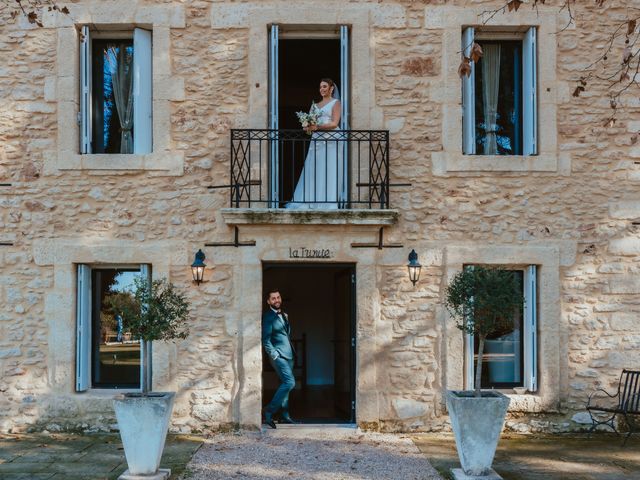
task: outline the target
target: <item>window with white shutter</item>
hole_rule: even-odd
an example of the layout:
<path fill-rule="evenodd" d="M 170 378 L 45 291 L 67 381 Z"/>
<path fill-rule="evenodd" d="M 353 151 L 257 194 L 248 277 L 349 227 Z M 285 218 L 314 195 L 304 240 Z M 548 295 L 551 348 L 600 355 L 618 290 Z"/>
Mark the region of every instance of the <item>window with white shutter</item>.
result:
<path fill-rule="evenodd" d="M 101 266 L 77 265 L 76 338 L 76 391 L 81 392 L 92 388 L 135 389 L 140 388 L 143 357 L 151 359 L 151 352 L 145 356 L 141 350 L 141 342 L 128 331 L 126 318 L 111 306 L 119 303 L 111 300 L 126 301 L 128 296 L 133 295 L 134 279 L 141 275 L 150 280 L 150 265 L 143 264 L 127 266 Z"/>
<path fill-rule="evenodd" d="M 537 32 L 535 27 L 529 28 L 523 36 L 513 32 L 484 31 L 470 27 L 463 30 L 462 45 L 465 56 L 469 57 L 474 42 L 481 46 L 484 55 L 475 63 L 471 61 L 471 74 L 462 78 L 463 114 L 463 131 L 462 135 L 463 153 L 470 155 L 537 155 L 538 151 L 537 125 L 538 121 L 537 102 Z"/>
<path fill-rule="evenodd" d="M 537 268 L 534 264 L 522 269 L 509 269 L 516 278 L 517 282 L 521 285 L 525 302 L 522 310 L 514 313 L 511 324 L 500 331 L 488 336 L 485 342 L 481 380 L 483 388 L 509 389 L 517 387 L 524 387 L 530 392 L 537 392 Z M 473 389 L 477 359 L 478 339 L 471 335 L 465 335 L 465 378 L 466 388 Z M 464 268 L 473 268 L 472 265 Z"/>
<path fill-rule="evenodd" d="M 84 25 L 82 29 L 80 55 L 80 152 L 84 154 L 106 153 L 145 154 L 152 153 L 152 35 L 150 31 L 138 28 L 128 32 L 97 32 Z"/>

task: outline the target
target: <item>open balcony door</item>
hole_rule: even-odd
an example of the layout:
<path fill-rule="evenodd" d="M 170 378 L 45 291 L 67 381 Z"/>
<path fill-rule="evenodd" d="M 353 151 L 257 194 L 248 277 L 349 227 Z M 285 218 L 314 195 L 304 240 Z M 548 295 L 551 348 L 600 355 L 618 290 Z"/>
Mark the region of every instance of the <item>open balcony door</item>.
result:
<path fill-rule="evenodd" d="M 278 114 L 279 109 L 278 102 L 278 45 L 279 29 L 277 24 L 271 24 L 269 34 L 269 56 L 268 60 L 269 66 L 269 101 L 268 128 L 274 130 L 279 129 Z M 270 145 L 269 182 L 270 193 L 269 200 L 269 208 L 278 208 L 280 195 L 279 188 L 279 157 L 278 141 L 271 140 Z"/>
<path fill-rule="evenodd" d="M 350 99 L 349 68 L 350 60 L 349 55 L 350 51 L 349 34 L 349 27 L 346 25 L 340 25 L 340 51 L 341 55 L 340 62 L 340 69 L 341 73 L 340 77 L 341 111 L 340 124 L 339 129 L 346 130 L 350 129 L 349 122 L 350 111 L 349 106 Z M 350 183 L 349 178 L 349 151 L 347 142 L 343 142 L 343 169 L 340 190 L 340 202 L 342 208 L 349 208 L 348 202 L 350 197 L 349 187 Z"/>
<path fill-rule="evenodd" d="M 268 99 L 268 128 L 274 130 L 279 129 L 279 79 L 278 75 L 279 69 L 279 40 L 280 32 L 279 25 L 273 23 L 269 28 L 268 57 L 269 92 Z M 339 128 L 347 131 L 350 127 L 349 119 L 350 115 L 349 105 L 350 101 L 350 51 L 349 26 L 340 24 L 340 82 L 339 87 L 341 99 L 341 119 Z M 273 134 L 269 149 L 270 154 L 269 169 L 269 208 L 278 208 L 281 201 L 281 175 L 280 170 L 278 134 Z M 342 178 L 340 182 L 340 196 L 339 200 L 342 206 L 346 206 L 350 195 L 349 188 L 349 180 L 348 145 L 345 141 L 343 145 L 344 157 L 343 168 L 340 174 Z"/>

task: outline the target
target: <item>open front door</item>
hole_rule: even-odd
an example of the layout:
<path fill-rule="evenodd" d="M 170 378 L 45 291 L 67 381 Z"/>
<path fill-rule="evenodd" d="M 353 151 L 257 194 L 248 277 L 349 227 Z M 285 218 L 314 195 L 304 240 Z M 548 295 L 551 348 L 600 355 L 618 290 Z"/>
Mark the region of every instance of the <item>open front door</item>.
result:
<path fill-rule="evenodd" d="M 334 354 L 335 410 L 344 418 L 349 418 L 351 423 L 355 422 L 354 370 L 355 352 L 355 331 L 353 317 L 354 309 L 355 273 L 351 268 L 336 272 L 334 282 L 335 287 L 334 340 Z"/>

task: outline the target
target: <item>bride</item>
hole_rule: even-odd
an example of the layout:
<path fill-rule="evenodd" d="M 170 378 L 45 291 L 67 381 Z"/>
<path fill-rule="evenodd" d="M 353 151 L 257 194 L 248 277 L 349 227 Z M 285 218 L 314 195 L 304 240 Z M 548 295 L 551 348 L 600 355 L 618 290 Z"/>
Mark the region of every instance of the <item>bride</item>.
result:
<path fill-rule="evenodd" d="M 317 125 L 313 125 L 306 128 L 307 133 L 312 133 L 309 150 L 304 163 L 303 169 L 298 181 L 291 201 L 287 203 L 286 208 L 295 209 L 337 209 L 340 200 L 344 182 L 343 161 L 343 142 L 339 141 L 340 134 L 331 132 L 338 129 L 340 121 L 341 107 L 336 85 L 330 78 L 323 78 L 320 83 L 319 91 L 322 97 L 322 101 L 316 105 L 320 112 Z"/>

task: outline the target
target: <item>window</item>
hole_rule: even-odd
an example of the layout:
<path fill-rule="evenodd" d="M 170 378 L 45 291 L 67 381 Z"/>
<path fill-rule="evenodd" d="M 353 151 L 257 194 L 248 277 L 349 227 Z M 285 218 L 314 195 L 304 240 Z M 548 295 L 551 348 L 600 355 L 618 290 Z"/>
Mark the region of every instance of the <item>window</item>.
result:
<path fill-rule="evenodd" d="M 522 286 L 525 303 L 522 311 L 514 312 L 513 321 L 509 327 L 488 337 L 485 342 L 481 380 L 483 388 L 509 389 L 516 387 L 523 387 L 532 392 L 537 391 L 537 287 L 537 267 L 533 265 L 522 269 L 515 269 L 511 270 L 517 281 Z M 466 335 L 466 383 L 468 389 L 474 384 L 475 370 L 477 362 L 478 339 L 471 335 Z M 471 265 L 464 268 L 473 268 Z"/>
<path fill-rule="evenodd" d="M 476 63 L 471 62 L 471 76 L 463 78 L 463 152 L 467 154 L 488 155 L 537 155 L 536 34 L 536 27 L 529 28 L 522 38 L 517 38 L 517 33 L 477 32 L 472 26 L 464 30 L 462 42 L 465 55 L 469 57 L 473 42 L 478 43 L 483 48 L 483 57 Z"/>
<path fill-rule="evenodd" d="M 144 154 L 152 152 L 152 107 L 151 32 L 137 27 L 131 32 L 93 32 L 86 25 L 82 30 L 81 43 L 81 95 L 80 100 L 81 112 L 81 154 L 104 153 Z"/>
<path fill-rule="evenodd" d="M 77 326 L 76 391 L 84 391 L 90 388 L 140 388 L 141 364 L 141 343 L 127 331 L 120 315 L 109 307 L 109 297 L 120 295 L 129 295 L 135 277 L 140 275 L 149 276 L 149 269 L 147 265 L 119 267 L 92 267 L 85 265 L 78 265 L 77 302 Z"/>

